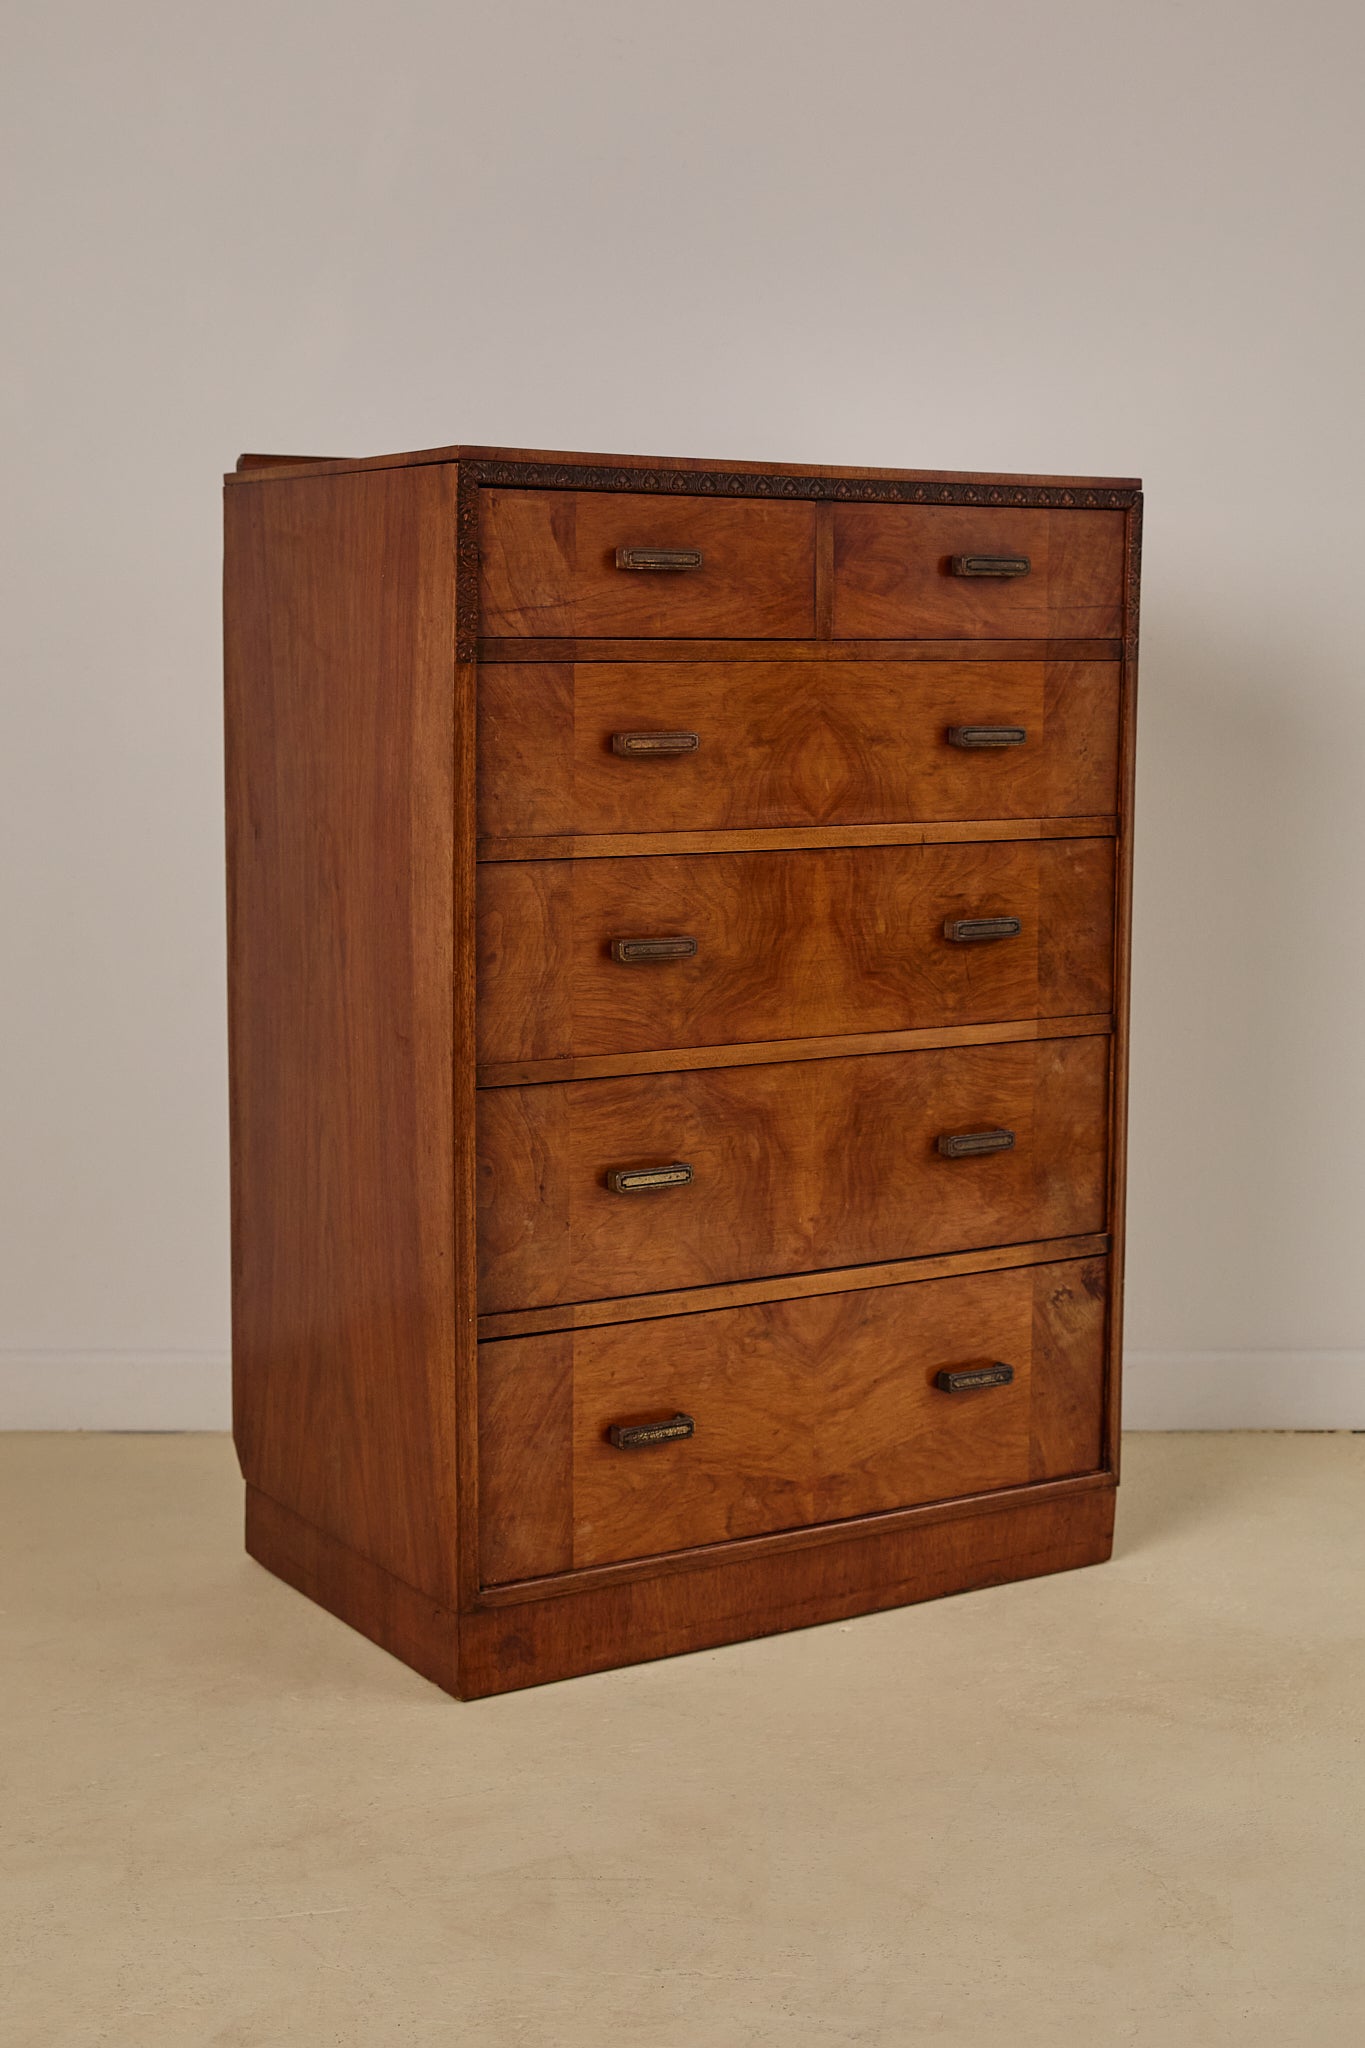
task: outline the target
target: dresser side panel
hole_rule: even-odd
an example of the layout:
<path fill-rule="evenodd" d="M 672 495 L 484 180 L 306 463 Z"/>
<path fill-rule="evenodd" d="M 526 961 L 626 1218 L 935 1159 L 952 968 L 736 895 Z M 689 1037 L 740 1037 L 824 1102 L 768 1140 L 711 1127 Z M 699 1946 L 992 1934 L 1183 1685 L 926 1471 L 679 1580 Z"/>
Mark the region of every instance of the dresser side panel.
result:
<path fill-rule="evenodd" d="M 234 1435 L 248 1485 L 405 1584 L 438 1599 L 455 1586 L 456 1165 L 452 1095 L 456 1022 L 456 762 L 465 751 L 456 692 L 454 469 L 438 466 L 279 481 L 228 493 L 225 578 Z"/>

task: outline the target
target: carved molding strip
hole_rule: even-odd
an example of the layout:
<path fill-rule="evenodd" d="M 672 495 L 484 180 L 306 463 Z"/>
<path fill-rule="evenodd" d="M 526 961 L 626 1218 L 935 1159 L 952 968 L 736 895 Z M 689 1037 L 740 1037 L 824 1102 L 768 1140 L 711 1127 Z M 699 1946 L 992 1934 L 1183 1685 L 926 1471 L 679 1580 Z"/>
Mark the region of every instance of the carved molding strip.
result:
<path fill-rule="evenodd" d="M 1141 552 L 1142 546 L 1143 502 L 1141 493 L 1133 493 L 1126 524 L 1127 548 L 1125 599 L 1124 610 L 1124 655 L 1130 671 L 1135 671 L 1138 650 L 1139 630 Z"/>
<path fill-rule="evenodd" d="M 717 471 L 642 470 L 587 466 L 473 460 L 459 465 L 475 485 L 631 492 L 658 492 L 717 497 L 899 503 L 921 505 L 973 505 L 1029 509 L 1129 509 L 1140 494 L 1130 489 L 1078 489 L 1055 486 L 926 482 L 900 479 L 797 477 Z"/>
<path fill-rule="evenodd" d="M 460 463 L 457 472 L 456 544 L 456 663 L 472 663 L 476 660 L 480 601 L 478 531 L 478 481 L 471 473 L 476 465 Z"/>

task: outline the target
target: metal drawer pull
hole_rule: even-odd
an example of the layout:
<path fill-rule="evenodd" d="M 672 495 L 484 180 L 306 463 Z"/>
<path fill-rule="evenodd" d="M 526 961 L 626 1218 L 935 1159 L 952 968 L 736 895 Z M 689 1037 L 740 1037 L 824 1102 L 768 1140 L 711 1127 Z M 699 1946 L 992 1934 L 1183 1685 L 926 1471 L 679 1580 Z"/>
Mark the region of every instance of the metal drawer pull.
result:
<path fill-rule="evenodd" d="M 667 1166 L 651 1168 L 610 1170 L 607 1175 L 607 1185 L 614 1192 L 623 1194 L 661 1190 L 687 1185 L 693 1181 L 693 1170 L 689 1164 L 677 1162 Z"/>
<path fill-rule="evenodd" d="M 621 570 L 650 571 L 682 571 L 699 570 L 704 564 L 701 550 L 689 548 L 617 547 L 615 554 L 615 566 Z"/>
<path fill-rule="evenodd" d="M 954 576 L 1007 578 L 1027 575 L 1031 569 L 1031 559 L 1024 556 L 959 555 L 950 557 L 950 571 Z"/>
<path fill-rule="evenodd" d="M 958 1371 L 944 1370 L 936 1374 L 934 1384 L 940 1390 L 951 1393 L 965 1392 L 980 1388 L 1011 1384 L 1015 1378 L 1013 1366 L 998 1362 L 986 1367 Z"/>
<path fill-rule="evenodd" d="M 946 736 L 949 745 L 962 749 L 993 749 L 1020 746 L 1027 741 L 1027 729 L 1016 726 L 996 726 L 971 725 L 948 727 Z"/>
<path fill-rule="evenodd" d="M 681 755 L 698 751 L 701 737 L 696 733 L 681 731 L 640 732 L 615 732 L 611 738 L 612 751 L 619 756 L 638 758 Z"/>
<path fill-rule="evenodd" d="M 625 964 L 681 959 L 696 956 L 699 942 L 694 937 L 681 935 L 632 939 L 616 939 L 611 942 L 611 956 L 616 961 Z"/>
<path fill-rule="evenodd" d="M 695 1432 L 695 1422 L 691 1416 L 679 1412 L 671 1420 L 659 1423 L 634 1425 L 611 1425 L 606 1434 L 612 1446 L 624 1449 L 636 1449 L 691 1438 Z"/>
<path fill-rule="evenodd" d="M 975 1157 L 1013 1149 L 1015 1145 L 1015 1133 L 1010 1129 L 999 1128 L 983 1131 L 940 1135 L 937 1140 L 937 1151 L 946 1158 Z"/>
<path fill-rule="evenodd" d="M 1021 920 L 1013 915 L 975 918 L 945 919 L 943 927 L 944 938 L 951 942 L 961 944 L 988 942 L 1019 935 L 1022 930 Z"/>

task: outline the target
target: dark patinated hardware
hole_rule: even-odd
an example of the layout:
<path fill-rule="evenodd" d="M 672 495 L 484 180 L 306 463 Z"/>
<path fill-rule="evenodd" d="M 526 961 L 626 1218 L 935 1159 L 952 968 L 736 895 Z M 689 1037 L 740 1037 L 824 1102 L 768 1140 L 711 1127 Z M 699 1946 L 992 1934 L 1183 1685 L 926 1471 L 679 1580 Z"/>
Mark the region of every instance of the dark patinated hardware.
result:
<path fill-rule="evenodd" d="M 937 1151 L 946 1158 L 960 1158 L 980 1156 L 1012 1149 L 1015 1144 L 1015 1133 L 1005 1127 L 982 1131 L 940 1135 L 937 1140 Z"/>
<path fill-rule="evenodd" d="M 694 1177 L 690 1164 L 676 1162 L 667 1166 L 635 1169 L 614 1169 L 607 1173 L 607 1185 L 614 1192 L 625 1194 L 669 1189 L 690 1184 Z"/>
<path fill-rule="evenodd" d="M 935 1377 L 934 1385 L 944 1392 L 955 1393 L 1013 1383 L 1014 1367 L 1001 1362 L 985 1367 L 958 1371 L 942 1370 Z"/>
<path fill-rule="evenodd" d="M 1013 916 L 992 916 L 992 917 L 945 919 L 943 927 L 944 938 L 951 942 L 962 944 L 987 942 L 1020 935 L 1022 928 L 1021 920 Z"/>
<path fill-rule="evenodd" d="M 1027 575 L 1031 569 L 1031 559 L 1024 556 L 958 555 L 950 558 L 950 571 L 954 576 L 969 577 L 1011 578 Z"/>
<path fill-rule="evenodd" d="M 695 1434 L 695 1418 L 679 1412 L 669 1421 L 649 1424 L 608 1426 L 607 1437 L 613 1446 L 624 1449 L 638 1449 L 689 1438 Z"/>
<path fill-rule="evenodd" d="M 1027 738 L 1027 729 L 1017 726 L 964 725 L 948 727 L 946 735 L 948 744 L 957 748 L 970 750 L 1007 748 L 1023 745 Z"/>
<path fill-rule="evenodd" d="M 679 935 L 612 940 L 610 949 L 612 958 L 620 963 L 631 964 L 689 958 L 698 954 L 698 942 L 695 937 Z"/>
<path fill-rule="evenodd" d="M 697 751 L 700 744 L 700 737 L 696 732 L 676 731 L 615 732 L 610 738 L 613 753 L 623 757 L 640 758 L 680 755 Z"/>
<path fill-rule="evenodd" d="M 615 565 L 618 569 L 642 571 L 687 571 L 700 569 L 704 564 L 701 550 L 688 548 L 618 547 L 615 553 Z"/>

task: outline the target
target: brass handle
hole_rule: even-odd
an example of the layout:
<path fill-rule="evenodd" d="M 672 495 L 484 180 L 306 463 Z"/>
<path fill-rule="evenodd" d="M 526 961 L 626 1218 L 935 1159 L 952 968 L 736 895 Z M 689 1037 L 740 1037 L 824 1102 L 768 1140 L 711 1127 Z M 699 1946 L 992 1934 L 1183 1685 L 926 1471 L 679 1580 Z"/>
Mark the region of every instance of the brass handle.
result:
<path fill-rule="evenodd" d="M 992 749 L 1013 747 L 1023 745 L 1027 738 L 1027 729 L 1016 726 L 949 726 L 946 736 L 949 745 L 962 749 Z"/>
<path fill-rule="evenodd" d="M 631 939 L 616 939 L 611 942 L 611 957 L 618 962 L 628 964 L 660 961 L 693 957 L 698 953 L 698 942 L 695 937 L 680 935 Z"/>
<path fill-rule="evenodd" d="M 607 1431 L 608 1439 L 613 1446 L 624 1449 L 636 1449 L 691 1438 L 695 1432 L 694 1418 L 681 1412 L 668 1421 L 651 1424 L 627 1425 L 610 1425 Z"/>
<path fill-rule="evenodd" d="M 701 736 L 693 732 L 676 731 L 615 732 L 611 737 L 612 751 L 619 756 L 638 758 L 681 755 L 698 751 Z"/>
<path fill-rule="evenodd" d="M 998 1362 L 986 1367 L 958 1371 L 942 1370 L 935 1377 L 934 1386 L 945 1392 L 956 1393 L 1012 1383 L 1014 1378 L 1013 1366 Z"/>
<path fill-rule="evenodd" d="M 694 1172 L 689 1164 L 676 1162 L 668 1166 L 636 1169 L 614 1169 L 607 1173 L 607 1185 L 614 1192 L 621 1194 L 662 1190 L 691 1184 Z"/>
<path fill-rule="evenodd" d="M 958 555 L 950 558 L 950 571 L 954 576 L 1005 578 L 1020 577 L 1030 573 L 1031 561 L 1026 556 Z"/>
<path fill-rule="evenodd" d="M 983 943 L 1020 935 L 1022 928 L 1021 920 L 1013 916 L 994 916 L 974 918 L 945 919 L 943 929 L 944 939 L 957 944 Z"/>
<path fill-rule="evenodd" d="M 1011 1149 L 1015 1147 L 1015 1133 L 1005 1127 L 982 1131 L 940 1135 L 937 1140 L 937 1150 L 943 1157 L 952 1159 L 981 1156 Z"/>
<path fill-rule="evenodd" d="M 615 554 L 615 566 L 621 570 L 650 571 L 684 571 L 699 570 L 704 564 L 701 550 L 689 548 L 617 547 Z"/>

